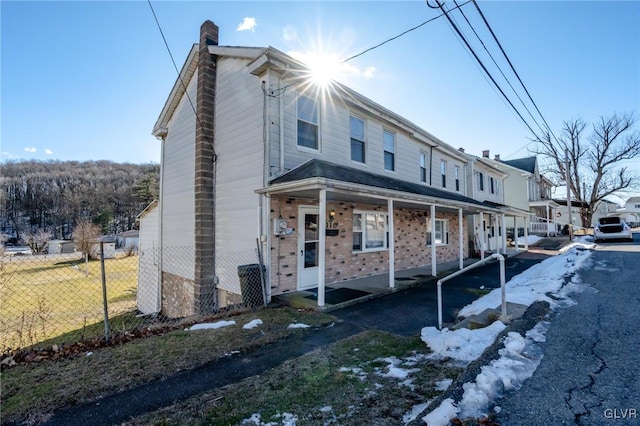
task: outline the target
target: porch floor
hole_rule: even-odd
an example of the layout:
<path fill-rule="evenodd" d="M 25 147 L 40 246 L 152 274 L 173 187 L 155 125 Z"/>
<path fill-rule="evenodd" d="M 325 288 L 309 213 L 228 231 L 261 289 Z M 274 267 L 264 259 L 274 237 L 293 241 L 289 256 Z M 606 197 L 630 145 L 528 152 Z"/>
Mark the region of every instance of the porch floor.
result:
<path fill-rule="evenodd" d="M 432 280 L 436 280 L 458 270 L 459 260 L 437 264 L 437 277 L 432 277 L 430 266 L 407 269 L 395 272 L 395 286 L 390 288 L 387 273 L 329 284 L 325 288 L 325 304 L 322 308 L 317 305 L 317 288 L 306 290 L 294 291 L 272 296 L 273 302 L 298 308 L 328 311 L 341 308 L 366 301 L 370 299 L 379 297 Z M 506 257 L 512 257 L 524 251 L 518 251 L 511 247 L 507 249 Z M 468 258 L 463 261 L 465 267 L 477 262 L 480 258 Z M 333 292 L 336 297 L 331 297 Z"/>

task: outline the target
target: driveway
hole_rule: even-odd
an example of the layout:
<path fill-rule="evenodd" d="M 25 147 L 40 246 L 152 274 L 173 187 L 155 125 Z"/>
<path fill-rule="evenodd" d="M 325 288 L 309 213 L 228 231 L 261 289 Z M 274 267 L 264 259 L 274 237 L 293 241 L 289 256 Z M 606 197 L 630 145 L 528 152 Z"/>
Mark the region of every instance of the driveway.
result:
<path fill-rule="evenodd" d="M 537 370 L 519 391 L 510 394 L 495 403 L 500 407 L 495 419 L 499 424 L 508 425 L 524 424 L 533 425 L 566 424 L 590 425 L 597 424 L 640 424 L 640 374 L 637 368 L 640 363 L 640 334 L 637 327 L 640 322 L 640 279 L 640 234 L 634 234 L 634 243 L 609 242 L 598 244 L 587 267 L 579 272 L 585 292 L 573 296 L 577 304 L 559 311 L 551 322 L 542 347 L 544 356 Z"/>

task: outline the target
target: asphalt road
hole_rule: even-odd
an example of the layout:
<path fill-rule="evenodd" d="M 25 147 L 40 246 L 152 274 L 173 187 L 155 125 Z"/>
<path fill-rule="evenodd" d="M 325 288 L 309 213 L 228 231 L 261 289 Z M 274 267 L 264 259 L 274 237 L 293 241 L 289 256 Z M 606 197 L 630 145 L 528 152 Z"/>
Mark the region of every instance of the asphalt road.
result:
<path fill-rule="evenodd" d="M 578 272 L 587 290 L 573 297 L 577 304 L 558 311 L 550 324 L 546 342 L 542 344 L 544 356 L 538 369 L 519 391 L 511 393 L 495 403 L 501 410 L 494 418 L 500 425 L 554 425 L 567 424 L 590 425 L 612 424 L 619 425 L 640 425 L 640 329 L 640 234 L 635 234 L 633 243 L 610 242 L 598 244 L 588 265 Z"/>

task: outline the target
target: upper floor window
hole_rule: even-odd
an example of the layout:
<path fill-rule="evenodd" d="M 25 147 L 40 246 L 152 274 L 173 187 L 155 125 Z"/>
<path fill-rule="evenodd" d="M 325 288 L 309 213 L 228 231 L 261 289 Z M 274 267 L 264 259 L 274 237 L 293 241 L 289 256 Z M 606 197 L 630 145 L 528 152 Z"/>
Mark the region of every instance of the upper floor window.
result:
<path fill-rule="evenodd" d="M 495 194 L 496 192 L 495 180 L 493 177 L 489 177 L 489 189 L 491 194 Z"/>
<path fill-rule="evenodd" d="M 427 165 L 426 167 L 427 159 L 427 154 L 424 152 L 420 152 L 419 158 L 420 176 L 420 181 L 424 183 L 428 182 L 427 181 Z"/>
<path fill-rule="evenodd" d="M 364 120 L 351 115 L 350 120 L 351 146 L 351 160 L 356 162 L 365 163 L 365 153 L 366 149 L 365 136 L 365 125 Z"/>
<path fill-rule="evenodd" d="M 354 252 L 360 252 L 386 250 L 388 247 L 388 233 L 387 214 L 383 213 L 373 212 L 354 211 L 353 218 L 353 242 L 352 246 Z"/>
<path fill-rule="evenodd" d="M 484 191 L 484 175 L 482 172 L 478 172 L 478 188 L 480 191 Z"/>
<path fill-rule="evenodd" d="M 460 170 L 459 166 L 455 166 L 454 169 L 455 188 L 455 189 L 458 193 L 460 190 L 460 181 L 459 176 Z"/>
<path fill-rule="evenodd" d="M 385 170 L 395 171 L 395 134 L 385 131 L 383 132 L 384 146 L 384 166 Z"/>
<path fill-rule="evenodd" d="M 297 100 L 297 142 L 298 146 L 315 150 L 319 150 L 318 125 L 318 108 L 316 100 L 308 96 L 299 93 Z"/>
<path fill-rule="evenodd" d="M 445 188 L 446 188 L 446 170 L 447 166 L 446 161 L 442 160 L 441 161 L 440 166 L 442 182 L 442 187 Z"/>

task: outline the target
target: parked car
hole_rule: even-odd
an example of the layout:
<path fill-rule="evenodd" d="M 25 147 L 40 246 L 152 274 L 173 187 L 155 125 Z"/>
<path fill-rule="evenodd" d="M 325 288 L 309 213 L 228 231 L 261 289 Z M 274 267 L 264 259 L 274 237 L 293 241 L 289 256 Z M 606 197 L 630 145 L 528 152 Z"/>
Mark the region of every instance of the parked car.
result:
<path fill-rule="evenodd" d="M 594 228 L 594 241 L 596 242 L 609 239 L 624 239 L 633 240 L 633 235 L 629 226 L 621 217 L 615 216 L 610 216 L 599 218 Z"/>

